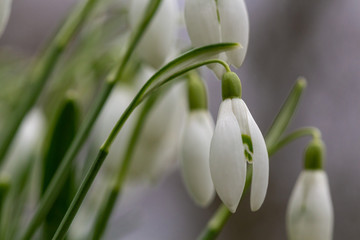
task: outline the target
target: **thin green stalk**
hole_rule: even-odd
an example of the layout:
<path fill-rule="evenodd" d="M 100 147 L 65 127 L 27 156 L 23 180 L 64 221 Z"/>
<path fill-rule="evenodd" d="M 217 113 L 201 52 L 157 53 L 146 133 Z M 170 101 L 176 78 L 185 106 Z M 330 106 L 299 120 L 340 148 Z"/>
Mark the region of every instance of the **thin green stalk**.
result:
<path fill-rule="evenodd" d="M 307 136 L 311 136 L 314 138 L 319 138 L 321 137 L 321 133 L 320 132 L 317 128 L 313 127 L 305 127 L 295 131 L 284 137 L 276 143 L 272 145 L 268 148 L 268 152 L 270 156 L 271 155 L 286 145 L 299 138 Z"/>
<path fill-rule="evenodd" d="M 151 85 L 159 76 L 155 73 L 144 85 L 137 94 L 120 118 L 113 128 L 111 132 L 106 140 L 100 149 L 100 152 L 108 152 L 114 140 L 121 129 L 131 114 L 135 109 L 144 99 L 144 95 L 147 90 Z M 62 239 L 67 232 L 76 214 L 92 183 L 95 178 L 89 177 L 85 177 L 73 201 L 55 234 L 52 240 L 58 240 Z M 191 67 L 185 68 L 188 70 L 181 70 L 175 73 L 161 82 L 164 84 L 182 74 L 192 70 L 197 67 L 216 62 L 219 60 L 211 60 L 196 64 Z M 89 169 L 86 176 L 95 176 L 100 168 L 95 167 Z M 93 162 L 92 166 L 101 166 L 104 160 L 104 159 L 98 157 Z M 148 91 L 152 93 L 157 86 L 156 86 Z M 214 47 L 223 45 L 221 44 L 215 44 Z M 179 58 L 185 57 L 186 59 L 186 54 Z M 204 48 L 208 48 L 211 46 L 207 46 Z M 198 48 L 193 51 L 199 50 Z M 191 52 L 187 53 L 191 55 Z M 163 70 L 159 70 L 160 73 Z M 163 68 L 167 68 L 166 66 Z M 161 86 L 162 84 L 158 85 Z"/>
<path fill-rule="evenodd" d="M 49 45 L 43 54 L 32 69 L 34 69 L 29 76 L 29 88 L 24 92 L 25 94 L 23 97 L 13 116 L 9 119 L 4 128 L 4 132 L 1 134 L 0 143 L 0 164 L 4 160 L 10 145 L 23 119 L 36 102 L 46 83 L 52 73 L 62 54 L 69 43 L 78 30 L 84 23 L 87 19 L 99 0 L 87 0 L 86 2 L 81 4 L 75 9 L 59 31 L 52 42 Z"/>
<path fill-rule="evenodd" d="M 41 223 L 59 194 L 61 189 L 67 178 L 67 169 L 70 167 L 73 160 L 88 136 L 99 114 L 117 81 L 122 78 L 124 71 L 135 48 L 149 24 L 157 9 L 161 1 L 162 0 L 152 0 L 149 4 L 142 20 L 130 38 L 130 44 L 115 74 L 115 75 L 110 74 L 105 86 L 93 107 L 75 138 L 60 165 L 42 198 L 34 215 L 29 225 L 25 230 L 23 237 L 20 239 L 29 240 Z"/>
<path fill-rule="evenodd" d="M 93 236 L 92 239 L 100 239 L 104 232 L 119 194 L 120 194 L 127 172 L 129 168 L 131 159 L 139 136 L 147 115 L 156 101 L 157 94 L 148 100 L 142 111 L 136 124 L 126 152 L 123 160 L 117 175 L 116 181 L 105 199 L 104 204 L 101 205 L 102 207 L 97 217 L 94 226 Z M 211 60 L 185 68 L 185 69 L 172 77 L 175 78 L 187 72 L 204 64 L 217 63 L 223 65 L 225 69 L 229 69 L 229 66 L 224 61 L 215 59 L 217 60 Z M 158 84 L 159 85 L 153 88 L 157 89 L 168 81 L 166 80 Z M 145 98 L 151 91 L 143 97 Z"/>
<path fill-rule="evenodd" d="M 223 205 L 222 203 L 213 216 L 209 221 L 206 228 L 204 230 L 201 234 L 197 239 L 200 240 L 211 240 L 216 239 L 232 214 L 224 204 Z M 253 168 L 249 167 L 247 173 L 246 180 L 241 200 L 244 196 L 245 194 L 248 190 L 251 184 L 252 174 L 252 169 Z"/>
<path fill-rule="evenodd" d="M 297 81 L 295 85 L 292 89 L 286 100 L 282 106 L 274 121 L 266 135 L 265 139 L 267 146 L 271 147 L 270 143 L 275 145 L 277 138 L 278 140 L 287 127 L 293 116 L 298 105 L 299 101 L 306 86 L 306 79 L 301 77 Z"/>
<path fill-rule="evenodd" d="M 112 186 L 108 195 L 103 203 L 95 222 L 94 227 L 93 235 L 92 239 L 94 240 L 101 239 L 111 215 L 113 209 L 120 193 L 122 189 L 123 184 L 125 180 L 135 148 L 137 142 L 139 138 L 148 114 L 154 105 L 159 96 L 156 94 L 148 99 L 145 105 L 141 111 L 141 113 L 136 123 L 129 142 L 127 149 L 120 166 L 115 182 Z"/>
<path fill-rule="evenodd" d="M 91 166 L 83 181 L 70 206 L 69 209 L 79 209 L 81 205 L 82 201 L 85 197 L 87 192 L 91 186 L 91 185 L 97 174 L 108 153 L 109 152 L 105 149 L 101 148 L 96 159 Z M 78 211 L 67 211 L 56 232 L 52 239 L 63 239 L 71 223 L 77 212 Z"/>

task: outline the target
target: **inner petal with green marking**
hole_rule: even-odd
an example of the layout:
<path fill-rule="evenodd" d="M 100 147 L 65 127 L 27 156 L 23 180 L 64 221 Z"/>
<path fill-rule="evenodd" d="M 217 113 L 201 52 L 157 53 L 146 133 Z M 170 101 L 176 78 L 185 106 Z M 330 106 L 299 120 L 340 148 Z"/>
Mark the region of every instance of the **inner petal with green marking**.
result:
<path fill-rule="evenodd" d="M 253 152 L 253 146 L 252 141 L 250 136 L 245 134 L 242 134 L 242 138 L 243 144 L 245 148 L 244 153 L 246 159 L 249 164 L 252 164 L 252 160 L 253 160 L 252 156 Z"/>

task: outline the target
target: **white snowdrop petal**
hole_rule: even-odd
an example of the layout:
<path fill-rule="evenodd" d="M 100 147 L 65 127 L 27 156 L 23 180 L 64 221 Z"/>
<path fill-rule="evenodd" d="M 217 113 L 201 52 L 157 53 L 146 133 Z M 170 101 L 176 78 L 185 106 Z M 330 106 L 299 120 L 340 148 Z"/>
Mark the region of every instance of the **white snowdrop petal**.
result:
<path fill-rule="evenodd" d="M 211 175 L 216 191 L 223 202 L 231 212 L 235 212 L 241 198 L 246 178 L 246 162 L 244 156 L 244 149 L 242 143 L 240 129 L 236 119 L 232 111 L 231 100 L 227 99 L 221 103 L 213 138 L 211 143 L 210 154 L 210 167 Z"/>
<path fill-rule="evenodd" d="M 192 42 L 193 46 L 197 47 L 215 43 L 219 43 L 221 40 L 220 31 L 220 27 L 217 16 L 217 12 L 216 5 L 215 1 L 210 0 L 186 0 L 185 5 L 185 20 L 188 34 Z"/>
<path fill-rule="evenodd" d="M 260 130 L 252 116 L 249 110 L 247 108 L 248 121 L 250 133 L 251 138 L 253 147 L 252 163 L 253 171 L 251 190 L 250 202 L 252 211 L 257 211 L 262 205 L 266 195 L 268 185 L 269 173 L 269 159 L 266 144 L 263 136 Z"/>
<path fill-rule="evenodd" d="M 233 98 L 232 101 L 232 108 L 235 116 L 237 120 L 240 127 L 241 133 L 246 135 L 251 136 L 250 130 L 249 127 L 248 114 L 248 109 L 245 103 L 242 99 L 237 98 Z"/>
<path fill-rule="evenodd" d="M 10 16 L 11 8 L 11 6 L 12 0 L 1 0 L 0 3 L 0 37 L 1 37 L 5 29 Z"/>
<path fill-rule="evenodd" d="M 143 60 L 156 69 L 162 66 L 164 62 L 175 47 L 175 43 L 177 34 L 177 23 L 179 12 L 179 8 L 176 0 L 163 0 L 149 26 L 141 40 L 137 48 L 137 52 Z M 131 3 L 129 17 L 130 15 L 130 24 L 133 30 L 140 20 L 150 0 L 133 0 Z"/>
<path fill-rule="evenodd" d="M 218 0 L 218 8 L 220 15 L 220 20 L 222 39 L 223 42 L 238 42 L 242 45 L 241 49 L 230 51 L 226 53 L 228 57 L 229 63 L 236 67 L 240 67 L 244 60 L 247 51 L 249 36 L 249 22 L 248 15 L 245 3 L 243 0 Z"/>
<path fill-rule="evenodd" d="M 210 174 L 209 159 L 210 144 L 214 129 L 214 123 L 211 116 L 208 111 L 201 110 L 199 111 L 194 111 L 190 113 L 188 121 L 185 127 L 185 130 L 183 138 L 182 151 L 182 173 L 185 184 L 190 195 L 199 206 L 205 207 L 210 204 L 214 197 L 215 191 Z"/>
<path fill-rule="evenodd" d="M 327 176 L 323 170 L 304 170 L 300 175 L 296 183 L 290 198 L 287 210 L 287 217 L 286 219 L 288 236 L 289 240 L 331 240 L 333 231 L 333 209 Z"/>

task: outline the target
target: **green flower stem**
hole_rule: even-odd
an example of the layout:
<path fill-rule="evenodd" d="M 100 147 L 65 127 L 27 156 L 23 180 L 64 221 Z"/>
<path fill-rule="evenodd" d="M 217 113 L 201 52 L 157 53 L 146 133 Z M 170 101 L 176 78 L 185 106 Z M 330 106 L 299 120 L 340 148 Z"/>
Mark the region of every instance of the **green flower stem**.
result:
<path fill-rule="evenodd" d="M 271 147 L 268 147 L 268 151 L 269 155 L 271 155 L 286 145 L 299 138 L 307 136 L 312 136 L 314 139 L 321 138 L 321 133 L 317 128 L 313 127 L 306 127 L 297 130 L 284 137 L 276 143 L 271 145 Z"/>
<path fill-rule="evenodd" d="M 92 239 L 95 240 L 101 239 L 111 215 L 113 209 L 120 193 L 121 193 L 122 187 L 126 177 L 135 148 L 136 144 L 138 140 L 148 114 L 154 105 L 160 94 L 155 94 L 147 100 L 147 101 L 141 112 L 131 136 L 127 149 L 120 166 L 115 182 L 111 188 L 109 193 L 105 199 L 103 203 L 94 225 L 94 232 Z"/>
<path fill-rule="evenodd" d="M 96 159 L 91 166 L 83 181 L 70 206 L 59 226 L 55 234 L 52 239 L 63 239 L 70 225 L 76 214 L 78 209 L 80 208 L 82 201 L 85 197 L 87 192 L 91 185 L 96 175 L 109 152 L 105 149 L 101 148 Z M 69 211 L 69 209 L 76 209 L 76 211 Z"/>
<path fill-rule="evenodd" d="M 86 2 L 79 5 L 72 13 L 57 34 L 35 65 L 29 77 L 29 87 L 25 92 L 25 94 L 11 119 L 7 122 L 0 139 L 0 164 L 4 160 L 8 149 L 23 119 L 36 102 L 60 58 L 60 57 L 80 27 L 82 26 L 89 16 L 99 0 L 87 0 Z"/>
<path fill-rule="evenodd" d="M 232 214 L 224 204 L 221 204 L 220 206 L 208 223 L 207 226 L 201 234 L 197 239 L 200 240 L 212 240 L 217 238 L 224 226 Z M 245 194 L 248 190 L 251 184 L 252 172 L 252 168 L 250 167 L 247 172 L 246 180 L 243 192 L 242 199 L 244 196 L 244 192 Z"/>
<path fill-rule="evenodd" d="M 34 215 L 29 225 L 25 230 L 23 237 L 20 239 L 29 240 L 41 223 L 59 194 L 61 189 L 67 178 L 67 169 L 69 169 L 73 160 L 76 156 L 81 147 L 87 138 L 98 116 L 110 94 L 117 81 L 122 78 L 124 71 L 135 48 L 150 22 L 158 7 L 161 1 L 162 0 L 152 0 L 149 4 L 146 12 L 142 20 L 130 38 L 130 44 L 119 66 L 115 75 L 110 74 L 105 86 L 96 101 L 93 108 L 90 111 L 71 145 L 54 176 L 42 198 Z"/>
<path fill-rule="evenodd" d="M 267 134 L 266 135 L 265 139 L 267 146 L 272 147 L 271 144 L 275 144 L 287 127 L 298 105 L 301 96 L 306 86 L 306 78 L 298 78 L 298 79 L 295 85 L 292 89 L 289 95 L 276 117 Z"/>
<path fill-rule="evenodd" d="M 184 69 L 179 70 L 165 79 L 146 93 L 148 89 L 160 76 L 164 69 L 168 69 L 170 65 L 175 68 L 178 65 L 173 62 L 181 64 L 183 59 L 192 59 L 187 57 L 195 53 L 201 52 L 205 49 L 221 49 L 225 44 L 215 44 L 193 50 L 181 56 L 162 68 L 149 79 L 140 90 L 115 125 L 110 134 L 100 149 L 98 156 L 93 162 L 84 179 L 62 221 L 53 238 L 53 240 L 59 240 L 63 238 L 67 232 L 76 214 L 92 183 L 109 151 L 112 144 L 117 135 L 131 114 L 140 103 L 148 96 L 164 84 L 185 73 L 201 66 L 212 63 L 219 63 L 223 61 L 219 60 L 211 60 L 196 64 L 193 65 Z M 121 173 L 119 182 L 122 183 L 125 177 L 128 166 L 124 166 L 124 173 Z M 234 44 L 226 44 L 230 48 L 234 48 Z M 126 164 L 126 165 L 130 165 L 130 159 Z M 115 198 L 111 201 L 115 201 Z"/>

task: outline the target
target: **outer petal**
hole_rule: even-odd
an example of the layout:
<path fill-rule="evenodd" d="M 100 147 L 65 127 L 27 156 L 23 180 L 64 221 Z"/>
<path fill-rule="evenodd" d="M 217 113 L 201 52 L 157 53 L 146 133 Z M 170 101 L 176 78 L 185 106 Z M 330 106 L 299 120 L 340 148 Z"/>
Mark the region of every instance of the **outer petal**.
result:
<path fill-rule="evenodd" d="M 253 211 L 257 211 L 261 206 L 265 198 L 267 190 L 268 185 L 269 173 L 269 159 L 267 149 L 264 138 L 260 130 L 248 109 L 247 108 L 248 121 L 250 132 L 250 134 L 252 141 L 254 153 L 253 154 L 253 172 L 251 190 L 251 199 L 250 197 L 251 209 Z"/>
<path fill-rule="evenodd" d="M 290 198 L 289 204 L 287 210 L 287 228 L 289 240 L 332 240 L 333 224 L 333 208 L 329 188 L 328 180 L 326 174 L 323 170 L 309 171 L 311 170 L 305 170 L 300 174 Z"/>
<path fill-rule="evenodd" d="M 229 63 L 230 63 L 237 67 L 241 66 L 244 60 L 247 51 L 249 35 L 249 21 L 246 6 L 244 0 L 218 0 L 218 8 L 220 15 L 220 20 L 222 39 L 223 42 L 239 42 L 243 48 L 236 50 L 227 52 L 228 59 Z"/>
<path fill-rule="evenodd" d="M 197 204 L 203 207 L 205 207 L 210 204 L 214 197 L 215 190 L 212 181 L 210 172 L 209 161 L 210 144 L 214 129 L 214 122 L 209 112 L 204 110 L 192 112 L 191 111 L 187 124 L 186 124 L 183 138 L 182 157 L 183 155 L 182 164 L 182 173 L 185 184 L 190 195 Z"/>
<path fill-rule="evenodd" d="M 176 0 L 163 0 L 155 16 L 139 44 L 137 51 L 141 58 L 156 69 L 162 66 L 164 62 L 168 57 L 171 52 L 173 52 L 175 45 L 177 33 L 177 23 L 179 11 L 179 8 Z M 130 25 L 134 28 L 140 20 L 149 1 L 150 0 L 132 0 L 130 8 Z"/>
<path fill-rule="evenodd" d="M 215 1 L 211 0 L 186 0 L 185 5 L 185 20 L 187 28 L 188 33 L 193 45 L 196 47 L 215 43 L 219 43 L 221 39 L 220 34 L 220 27 L 217 16 L 217 12 L 216 5 Z"/>
<path fill-rule="evenodd" d="M 241 197 L 245 183 L 246 177 L 246 164 L 244 154 L 244 149 L 242 144 L 240 128 L 232 111 L 231 100 L 227 99 L 221 103 L 219 111 L 218 118 L 213 138 L 211 143 L 210 156 L 210 169 L 212 178 L 217 192 L 224 204 L 228 207 L 231 212 L 235 212 Z"/>
<path fill-rule="evenodd" d="M 12 1 L 10 0 L 1 0 L 0 3 L 0 38 L 3 33 L 6 27 L 10 14 L 11 9 L 11 5 Z"/>

